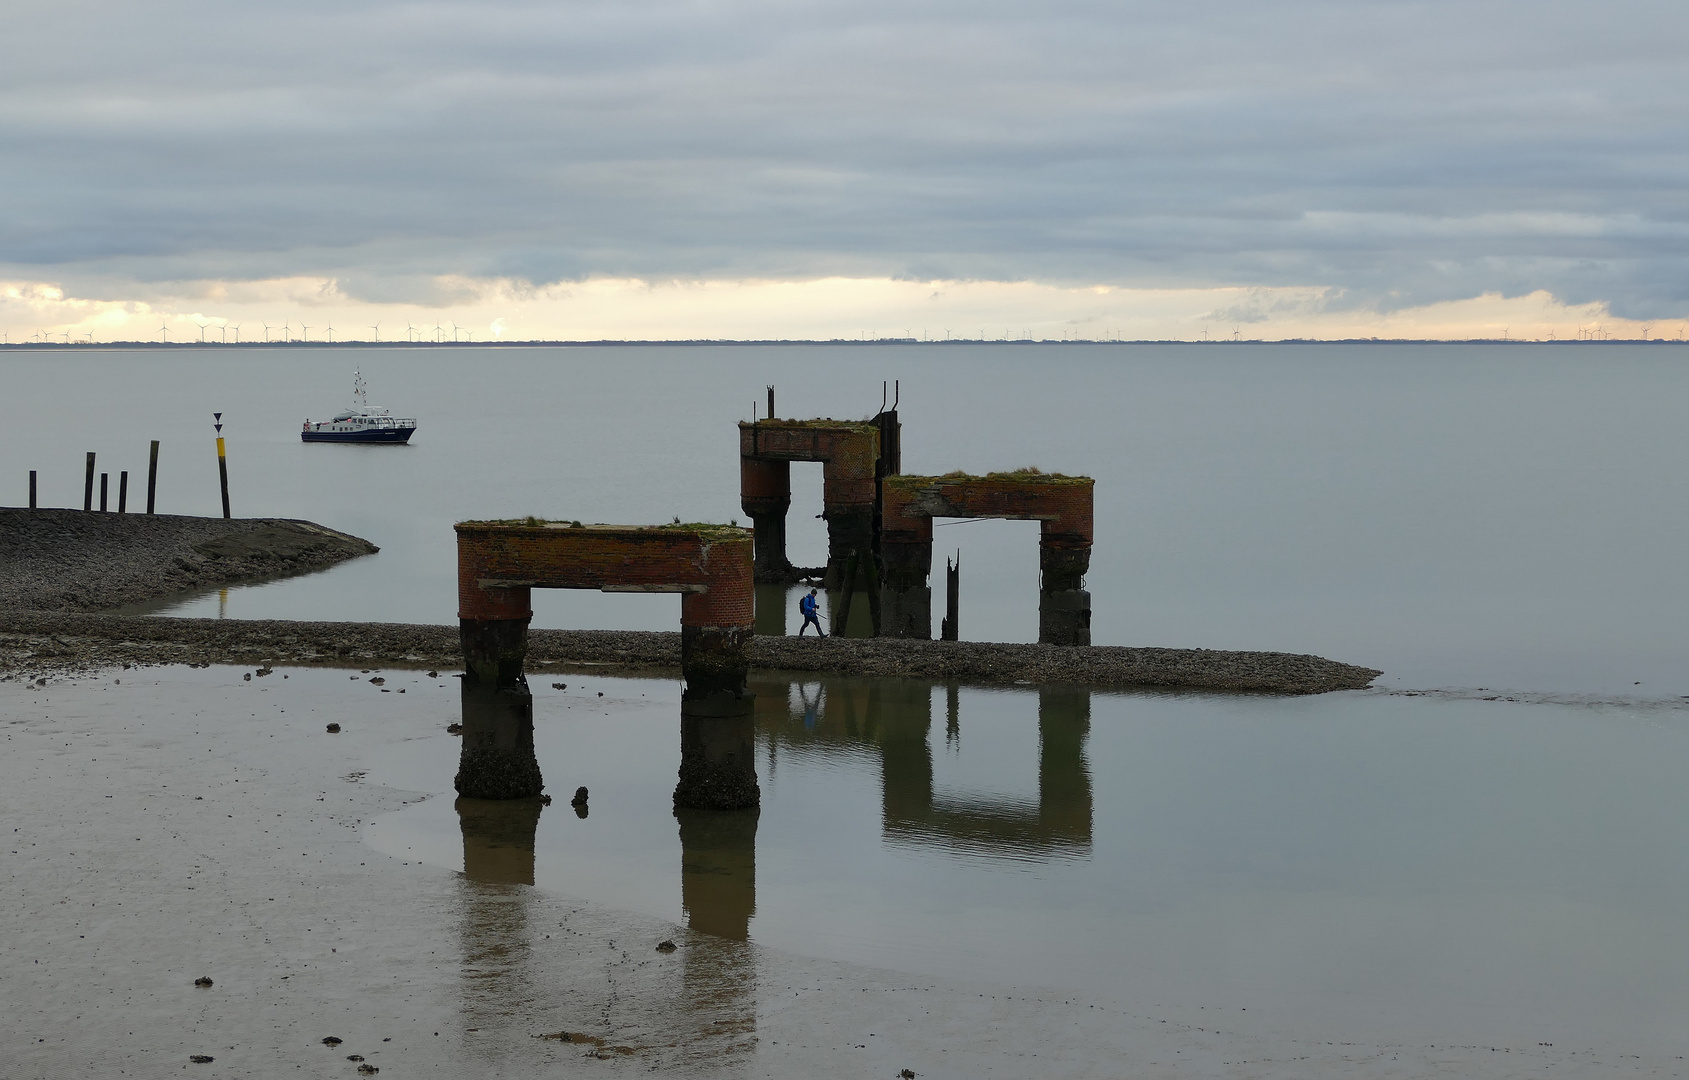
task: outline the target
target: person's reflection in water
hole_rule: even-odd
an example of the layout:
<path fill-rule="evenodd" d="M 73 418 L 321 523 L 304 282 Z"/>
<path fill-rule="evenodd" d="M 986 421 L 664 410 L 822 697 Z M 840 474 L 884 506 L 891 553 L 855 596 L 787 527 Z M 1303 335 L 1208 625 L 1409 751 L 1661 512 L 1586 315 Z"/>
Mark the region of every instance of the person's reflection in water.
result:
<path fill-rule="evenodd" d="M 464 865 L 461 935 L 463 996 L 462 1027 L 490 1032 L 508 1025 L 522 1011 L 516 1007 L 533 997 L 532 944 L 528 927 L 529 889 L 535 879 L 535 839 L 542 808 L 540 799 L 488 801 L 459 798 L 455 804 L 462 830 Z"/>
<path fill-rule="evenodd" d="M 749 925 L 755 913 L 755 845 L 759 810 L 713 811 L 676 809 L 682 852 L 682 902 L 691 935 L 684 959 L 684 1001 L 696 1018 L 694 1026 L 700 1037 L 716 1042 L 712 1054 L 745 1054 L 755 1048 L 756 992 L 754 959 L 749 941 Z"/>
<path fill-rule="evenodd" d="M 823 705 L 823 690 L 820 684 L 816 684 L 813 698 L 809 695 L 809 684 L 798 683 L 797 687 L 802 708 L 803 723 L 806 730 L 813 731 L 818 723 Z"/>

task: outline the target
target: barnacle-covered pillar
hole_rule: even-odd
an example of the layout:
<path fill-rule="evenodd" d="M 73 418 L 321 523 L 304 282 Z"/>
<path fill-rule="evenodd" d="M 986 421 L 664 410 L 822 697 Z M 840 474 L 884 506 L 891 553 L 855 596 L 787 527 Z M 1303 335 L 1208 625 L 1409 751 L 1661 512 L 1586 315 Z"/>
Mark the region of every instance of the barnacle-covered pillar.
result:
<path fill-rule="evenodd" d="M 745 540 L 719 540 L 704 550 L 702 590 L 685 592 L 682 601 L 682 667 L 685 682 L 681 710 L 681 763 L 673 801 L 677 808 L 725 810 L 757 806 L 761 797 L 754 766 L 754 697 L 746 688 L 753 627 L 754 589 L 751 570 L 751 544 Z"/>

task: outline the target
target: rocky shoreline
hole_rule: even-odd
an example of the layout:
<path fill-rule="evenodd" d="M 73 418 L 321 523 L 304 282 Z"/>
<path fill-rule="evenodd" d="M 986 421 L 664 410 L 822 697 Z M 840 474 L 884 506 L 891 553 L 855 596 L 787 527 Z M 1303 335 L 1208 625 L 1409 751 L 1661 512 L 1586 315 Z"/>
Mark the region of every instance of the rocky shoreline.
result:
<path fill-rule="evenodd" d="M 1303 694 L 1365 688 L 1380 672 L 1308 655 L 1261 652 L 1097 646 L 1076 648 L 1029 644 L 866 639 L 758 637 L 751 648 L 756 669 L 873 677 L 906 677 L 987 685 L 1073 683 L 1102 688 L 1143 688 Z M 29 678 L 133 664 L 282 664 L 460 670 L 461 654 L 456 626 L 200 619 L 77 613 L 14 612 L 0 615 L 0 675 Z M 532 672 L 592 671 L 604 674 L 674 674 L 679 667 L 680 634 L 673 632 L 540 630 L 531 631 L 528 667 Z"/>
<path fill-rule="evenodd" d="M 286 519 L 226 519 L 165 515 L 99 513 L 64 509 L 0 508 L 0 611 L 104 611 L 177 593 L 313 572 L 380 550 L 370 542 L 311 522 Z"/>

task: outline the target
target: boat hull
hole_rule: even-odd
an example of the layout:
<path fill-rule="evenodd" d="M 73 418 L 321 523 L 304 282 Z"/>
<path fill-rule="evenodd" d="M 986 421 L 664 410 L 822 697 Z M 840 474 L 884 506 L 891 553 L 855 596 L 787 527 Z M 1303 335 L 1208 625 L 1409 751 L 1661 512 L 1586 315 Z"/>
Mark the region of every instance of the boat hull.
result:
<path fill-rule="evenodd" d="M 376 429 L 360 431 L 319 431 L 309 430 L 302 432 L 302 442 L 366 443 L 375 444 L 406 444 L 415 430 L 414 426 L 387 429 Z"/>

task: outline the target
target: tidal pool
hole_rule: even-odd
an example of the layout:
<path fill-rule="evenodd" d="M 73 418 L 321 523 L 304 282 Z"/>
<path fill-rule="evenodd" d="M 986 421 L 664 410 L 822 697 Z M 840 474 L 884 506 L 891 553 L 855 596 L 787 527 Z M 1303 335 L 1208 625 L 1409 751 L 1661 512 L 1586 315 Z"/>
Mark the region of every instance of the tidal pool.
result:
<path fill-rule="evenodd" d="M 1683 1053 L 1689 1001 L 1689 857 L 1682 840 L 1689 827 L 1689 708 L 1664 701 L 1523 701 L 1363 692 L 1305 698 L 1099 693 L 1077 688 L 972 689 L 908 680 L 756 678 L 760 813 L 673 813 L 670 802 L 678 756 L 678 683 L 571 676 L 534 678 L 537 751 L 555 805 L 475 803 L 450 799 L 457 745 L 444 735 L 397 745 L 372 780 L 442 794 L 375 820 L 364 835 L 379 850 L 493 880 L 522 882 L 795 953 L 928 975 L 1102 993 L 1122 1002 L 1225 1013 L 1231 1027 L 1321 1037 L 1464 1043 L 1631 1045 L 1659 1053 Z M 591 790 L 584 818 L 567 805 L 577 785 Z"/>

